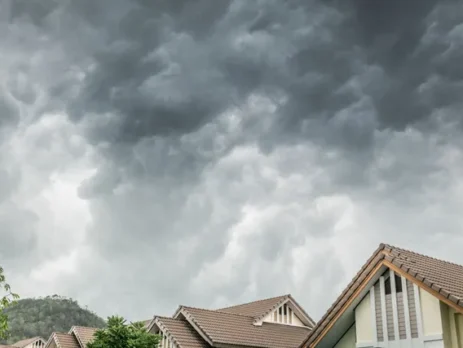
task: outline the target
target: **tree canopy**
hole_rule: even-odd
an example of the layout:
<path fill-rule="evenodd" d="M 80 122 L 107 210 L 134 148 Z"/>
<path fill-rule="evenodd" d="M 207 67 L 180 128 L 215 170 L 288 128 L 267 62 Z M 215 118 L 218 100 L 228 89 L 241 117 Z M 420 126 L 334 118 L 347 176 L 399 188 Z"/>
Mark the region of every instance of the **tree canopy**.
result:
<path fill-rule="evenodd" d="M 18 300 L 15 304 L 9 306 L 4 312 L 8 316 L 9 334 L 7 342 L 4 341 L 0 343 L 13 343 L 20 340 L 31 337 L 40 336 L 47 339 L 53 331 L 62 332 L 67 332 L 74 325 L 101 328 L 106 326 L 105 321 L 90 310 L 81 307 L 76 300 L 56 295 L 40 298 L 30 298 Z"/>
<path fill-rule="evenodd" d="M 17 294 L 12 292 L 10 285 L 6 282 L 6 278 L 4 274 L 4 271 L 2 267 L 0 267 L 0 288 L 4 291 L 3 295 L 0 300 L 0 339 L 5 339 L 8 334 L 8 316 L 5 309 L 14 304 L 19 297 Z"/>
<path fill-rule="evenodd" d="M 140 322 L 127 324 L 123 318 L 118 316 L 113 316 L 108 318 L 107 323 L 107 328 L 96 331 L 93 341 L 87 345 L 87 348 L 153 348 L 157 347 L 160 339 L 161 338 L 157 335 L 150 334 L 144 327 L 143 323 Z"/>

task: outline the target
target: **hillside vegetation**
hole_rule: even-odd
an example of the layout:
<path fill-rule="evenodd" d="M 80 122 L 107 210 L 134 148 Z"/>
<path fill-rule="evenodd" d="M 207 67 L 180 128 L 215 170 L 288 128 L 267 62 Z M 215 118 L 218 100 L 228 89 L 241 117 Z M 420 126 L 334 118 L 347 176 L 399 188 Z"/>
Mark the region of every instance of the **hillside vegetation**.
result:
<path fill-rule="evenodd" d="M 42 298 L 20 299 L 16 305 L 6 309 L 10 334 L 7 343 L 13 343 L 22 339 L 40 336 L 46 340 L 52 332 L 67 332 L 73 325 L 94 327 L 101 328 L 105 326 L 105 321 L 94 313 L 86 309 L 80 307 L 77 301 L 67 298 L 55 295 Z"/>

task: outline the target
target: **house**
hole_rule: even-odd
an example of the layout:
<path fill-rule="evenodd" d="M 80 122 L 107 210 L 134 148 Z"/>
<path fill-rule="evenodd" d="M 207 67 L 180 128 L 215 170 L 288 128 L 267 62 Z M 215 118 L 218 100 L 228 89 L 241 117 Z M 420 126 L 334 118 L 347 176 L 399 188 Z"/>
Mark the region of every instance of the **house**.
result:
<path fill-rule="evenodd" d="M 382 243 L 333 304 L 304 341 L 300 348 L 356 348 L 378 347 L 409 348 L 463 348 L 463 266 L 426 256 Z"/>
<path fill-rule="evenodd" d="M 64 333 L 54 332 L 51 335 L 44 348 L 85 348 L 88 342 L 92 341 L 94 333 L 98 330 L 95 328 L 86 327 L 78 326 L 73 326 L 68 333 Z"/>
<path fill-rule="evenodd" d="M 30 338 L 22 340 L 21 340 L 10 345 L 0 345 L 0 348 L 44 348 L 46 343 L 44 339 L 41 337 L 36 337 Z"/>
<path fill-rule="evenodd" d="M 240 347 L 269 348 L 298 348 L 316 324 L 291 295 L 281 296 L 229 307 L 213 310 L 203 309 L 185 306 L 180 306 L 172 317 L 155 316 L 147 329 L 152 333 L 161 335 L 160 348 L 207 348 L 211 347 L 224 348 Z"/>

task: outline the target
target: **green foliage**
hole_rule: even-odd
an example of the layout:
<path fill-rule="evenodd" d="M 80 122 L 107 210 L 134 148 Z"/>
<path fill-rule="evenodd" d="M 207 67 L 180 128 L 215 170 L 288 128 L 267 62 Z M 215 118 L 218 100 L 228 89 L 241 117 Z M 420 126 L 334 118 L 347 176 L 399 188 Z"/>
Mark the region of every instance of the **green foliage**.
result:
<path fill-rule="evenodd" d="M 143 323 L 136 323 L 126 324 L 126 321 L 121 317 L 113 316 L 108 318 L 107 325 L 108 325 L 106 329 L 99 330 L 95 333 L 93 341 L 87 345 L 87 348 L 157 348 L 160 338 L 159 336 L 148 333 L 144 327 Z"/>
<path fill-rule="evenodd" d="M 4 274 L 4 271 L 2 267 L 0 267 L 0 287 L 4 292 L 4 296 L 0 298 L 0 339 L 5 339 L 8 335 L 9 330 L 8 323 L 8 316 L 5 310 L 12 305 L 14 305 L 19 298 L 17 294 L 12 292 L 10 285 L 6 282 L 6 278 Z"/>
<path fill-rule="evenodd" d="M 33 299 L 21 299 L 15 304 L 7 308 L 4 313 L 8 315 L 9 329 L 10 333 L 7 343 L 13 343 L 22 339 L 38 336 L 48 339 L 51 333 L 55 331 L 60 332 L 68 332 L 73 325 L 101 328 L 106 326 L 105 321 L 94 313 L 87 309 L 81 308 L 75 300 L 56 295 L 43 298 Z"/>

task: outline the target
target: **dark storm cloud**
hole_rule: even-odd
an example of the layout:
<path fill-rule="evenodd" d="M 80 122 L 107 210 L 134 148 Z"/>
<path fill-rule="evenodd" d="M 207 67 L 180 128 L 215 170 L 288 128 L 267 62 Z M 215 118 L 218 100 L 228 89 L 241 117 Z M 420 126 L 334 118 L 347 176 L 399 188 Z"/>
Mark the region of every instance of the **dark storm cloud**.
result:
<path fill-rule="evenodd" d="M 423 43 L 423 38 L 431 28 L 428 19 L 437 7 L 462 6 L 451 2 L 437 4 L 435 0 L 402 2 L 393 0 L 377 4 L 362 0 L 324 4 L 314 1 L 309 3 L 268 1 L 251 3 L 242 1 L 210 2 L 157 2 L 137 1 L 127 2 L 113 1 L 109 3 L 85 1 L 68 3 L 27 1 L 12 2 L 11 20 L 28 16 L 39 26 L 46 26 L 52 35 L 58 35 L 58 30 L 51 18 L 58 13 L 72 15 L 92 27 L 97 34 L 86 43 L 86 37 L 81 37 L 82 45 L 74 48 L 85 50 L 89 64 L 77 96 L 68 105 L 71 117 L 77 122 L 90 113 L 113 115 L 104 122 L 98 122 L 88 131 L 92 141 L 127 142 L 133 143 L 145 137 L 192 132 L 215 118 L 222 112 L 256 92 L 287 96 L 277 113 L 272 136 L 285 132 L 314 136 L 313 131 L 330 143 L 338 141 L 342 145 L 354 144 L 354 148 L 370 146 L 375 128 L 401 129 L 430 119 L 435 108 L 458 102 L 459 87 L 452 84 L 452 75 L 460 70 L 458 60 L 442 57 L 450 45 L 443 39 L 438 43 Z M 348 84 L 369 66 L 378 71 L 371 81 L 366 81 L 360 91 Z M 427 93 L 435 95 L 431 101 L 422 94 L 423 86 L 430 83 L 431 77 L 436 82 Z M 338 113 L 347 109 L 358 116 L 344 117 Z M 448 26 L 442 18 L 435 18 L 434 26 Z M 246 43 L 235 42 L 246 35 L 250 41 Z M 339 133 L 345 139 L 339 141 Z"/>
<path fill-rule="evenodd" d="M 91 144 L 97 173 L 80 184 L 79 195 L 88 201 L 93 219 L 84 241 L 94 259 L 81 262 L 79 271 L 87 276 L 66 281 L 74 295 L 89 298 L 104 312 L 120 311 L 133 315 L 151 315 L 157 307 L 166 314 L 179 302 L 191 299 L 207 305 L 218 291 L 226 299 L 238 298 L 242 292 L 276 295 L 269 290 L 288 292 L 287 284 L 276 282 L 296 263 L 291 252 L 308 241 L 335 238 L 339 212 L 317 198 L 342 193 L 351 194 L 361 202 L 375 189 L 378 197 L 389 199 L 388 192 L 395 192 L 405 203 L 429 198 L 420 192 L 430 174 L 441 174 L 433 160 L 443 152 L 426 152 L 426 136 L 437 134 L 444 143 L 450 139 L 438 132 L 448 124 L 462 122 L 458 111 L 461 101 L 461 4 L 448 1 L 331 1 L 153 1 L 39 1 L 9 1 L 7 26 L 16 39 L 1 46 L 12 46 L 23 55 L 22 65 L 12 55 L 7 84 L 13 99 L 23 106 L 43 102 L 29 119 L 37 122 L 48 113 L 65 113 Z M 339 264 L 333 255 L 323 275 L 314 276 L 320 265 L 313 259 L 302 277 L 300 290 L 324 282 L 339 282 Z M 255 234 L 243 237 L 233 229 L 242 221 L 258 219 L 243 207 L 265 208 L 267 204 L 290 208 L 287 213 L 277 209 L 258 225 L 244 226 Z M 408 152 L 382 164 L 375 154 L 399 149 L 387 148 L 391 140 L 409 147 Z M 16 123 L 14 104 L 0 98 L 0 110 L 10 117 L 0 122 L 11 125 Z M 213 264 L 231 264 L 230 279 L 223 280 Z M 45 132 L 42 140 L 51 150 L 56 143 L 67 144 L 68 139 L 57 140 Z M 93 294 L 97 290 L 115 300 L 104 304 Z M 297 182 L 284 194 L 282 179 Z M 403 140 L 394 138 L 411 129 L 417 132 Z M 234 242 L 241 246 L 239 260 L 232 254 Z M 297 145 L 309 147 L 319 155 L 299 150 Z M 154 308 L 145 308 L 148 295 Z M 74 157 L 83 157 L 80 146 Z M 262 271 L 275 266 L 274 273 Z M 29 230 L 19 223 L 18 230 Z M 420 160 L 431 153 L 433 158 Z"/>

